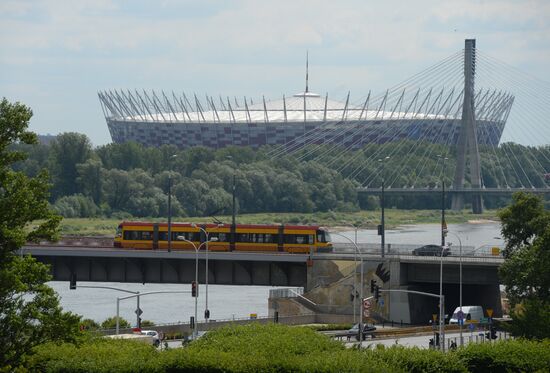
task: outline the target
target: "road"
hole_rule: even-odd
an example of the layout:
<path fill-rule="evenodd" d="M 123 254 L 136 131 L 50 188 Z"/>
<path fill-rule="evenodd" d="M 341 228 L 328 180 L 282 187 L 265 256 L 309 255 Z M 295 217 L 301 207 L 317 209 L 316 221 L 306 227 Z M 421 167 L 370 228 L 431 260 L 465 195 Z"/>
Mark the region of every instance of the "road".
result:
<path fill-rule="evenodd" d="M 363 348 L 373 347 L 379 344 L 389 347 L 395 345 L 399 345 L 407 347 L 417 347 L 425 349 L 429 348 L 429 340 L 433 337 L 433 333 L 429 335 L 413 336 L 385 338 L 380 338 L 368 339 L 363 342 Z M 463 332 L 464 344 L 480 342 L 485 339 L 480 336 L 478 332 L 473 333 L 467 332 Z M 452 332 L 445 335 L 447 346 L 451 340 L 456 341 L 457 345 L 460 345 L 459 341 L 460 333 L 458 332 Z M 509 335 L 499 332 L 497 334 L 498 339 L 509 339 Z M 358 344 L 358 342 L 345 343 L 348 348 Z"/>

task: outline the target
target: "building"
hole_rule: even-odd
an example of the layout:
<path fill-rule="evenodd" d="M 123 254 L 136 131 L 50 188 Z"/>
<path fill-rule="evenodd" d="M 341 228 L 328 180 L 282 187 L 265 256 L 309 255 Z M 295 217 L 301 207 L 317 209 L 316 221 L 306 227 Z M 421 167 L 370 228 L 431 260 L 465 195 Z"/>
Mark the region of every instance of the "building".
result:
<path fill-rule="evenodd" d="M 207 96 L 201 101 L 196 95 L 190 96 L 152 92 L 104 91 L 98 94 L 113 142 L 118 143 L 133 141 L 149 146 L 169 144 L 182 148 L 203 146 L 217 149 L 228 146 L 250 146 L 255 148 L 265 145 L 278 145 L 291 143 L 340 144 L 348 148 L 359 148 L 368 143 L 423 139 L 434 143 L 457 144 L 461 122 L 463 94 L 453 89 L 445 90 L 428 89 L 408 96 L 388 93 L 377 97 L 368 97 L 357 104 L 350 104 L 350 95 L 342 102 L 308 91 L 306 82 L 306 91 L 278 100 L 242 100 Z M 477 138 L 480 145 L 497 146 L 515 97 L 505 92 L 478 90 L 476 94 L 476 110 Z"/>

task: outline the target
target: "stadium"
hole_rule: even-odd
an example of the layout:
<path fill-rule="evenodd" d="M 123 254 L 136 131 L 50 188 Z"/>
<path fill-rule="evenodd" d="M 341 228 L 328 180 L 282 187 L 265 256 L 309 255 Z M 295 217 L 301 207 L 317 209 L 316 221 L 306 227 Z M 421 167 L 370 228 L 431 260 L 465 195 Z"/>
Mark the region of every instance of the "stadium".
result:
<path fill-rule="evenodd" d="M 306 80 L 306 89 L 302 92 L 275 100 L 256 100 L 205 96 L 202 100 L 195 95 L 122 90 L 98 92 L 100 101 L 113 142 L 118 143 L 132 141 L 149 146 L 172 145 L 182 148 L 201 146 L 218 149 L 229 146 L 249 146 L 255 148 L 265 145 L 280 145 L 295 142 L 322 144 L 338 144 L 348 148 L 360 148 L 366 144 L 417 139 L 454 146 L 458 141 L 461 125 L 463 92 L 456 88 L 400 89 L 389 90 L 378 96 L 368 95 L 352 104 L 349 92 L 343 100 L 332 100 L 327 94 L 321 95 L 309 91 Z M 475 112 L 478 144 L 497 146 L 514 100 L 512 95 L 502 91 L 480 89 L 475 92 Z"/>

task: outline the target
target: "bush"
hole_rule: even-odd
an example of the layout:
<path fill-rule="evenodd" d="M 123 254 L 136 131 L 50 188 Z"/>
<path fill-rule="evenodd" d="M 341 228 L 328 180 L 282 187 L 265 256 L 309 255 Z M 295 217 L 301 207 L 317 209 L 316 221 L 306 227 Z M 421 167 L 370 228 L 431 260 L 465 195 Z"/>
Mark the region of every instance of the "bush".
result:
<path fill-rule="evenodd" d="M 53 206 L 56 211 L 61 215 L 66 218 L 73 218 L 94 217 L 98 215 L 100 210 L 90 197 L 83 196 L 82 194 L 74 194 L 76 195 L 65 196 L 58 199 Z"/>
<path fill-rule="evenodd" d="M 457 358 L 456 354 L 450 353 L 446 354 L 436 350 L 427 350 L 416 348 L 406 348 L 402 346 L 393 346 L 390 348 L 384 348 L 381 344 L 376 350 L 367 350 L 367 354 L 372 355 L 372 358 L 382 361 L 393 367 L 401 369 L 407 372 L 461 372 L 467 372 L 467 370 L 461 361 Z"/>
<path fill-rule="evenodd" d="M 78 346 L 69 343 L 58 345 L 51 343 L 45 344 L 36 348 L 33 355 L 28 359 L 26 366 L 30 371 L 53 372 L 157 372 L 163 371 L 158 365 L 158 352 L 153 346 L 134 341 L 98 338 Z"/>
<path fill-rule="evenodd" d="M 474 372 L 550 371 L 550 341 L 537 342 L 520 340 L 470 345 L 455 352 L 442 353 L 438 351 L 396 346 L 389 348 L 378 346 L 373 350 L 346 349 L 343 344 L 306 328 L 271 325 L 252 324 L 241 326 L 230 326 L 210 332 L 200 339 L 192 342 L 185 348 L 158 351 L 151 346 L 140 342 L 99 338 L 88 340 L 78 346 L 70 344 L 46 344 L 35 348 L 35 354 L 27 359 L 25 368 L 31 371 L 58 372 L 109 372 L 113 371 L 132 372 L 160 371 L 181 372 L 209 371 L 220 372 L 255 372 L 259 371 L 280 372 L 288 371 L 309 372 Z"/>
<path fill-rule="evenodd" d="M 541 342 L 530 341 L 522 339 L 479 344 L 471 344 L 457 351 L 457 355 L 470 372 L 511 372 L 550 371 L 550 340 L 545 340 Z"/>

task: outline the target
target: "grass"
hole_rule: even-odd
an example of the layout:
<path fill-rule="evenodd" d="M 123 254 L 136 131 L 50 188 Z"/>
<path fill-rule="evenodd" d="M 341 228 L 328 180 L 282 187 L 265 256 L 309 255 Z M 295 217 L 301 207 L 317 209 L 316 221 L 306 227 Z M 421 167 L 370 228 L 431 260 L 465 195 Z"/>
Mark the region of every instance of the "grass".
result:
<path fill-rule="evenodd" d="M 328 227 L 350 227 L 357 225 L 366 228 L 375 229 L 380 220 L 380 210 L 376 211 L 342 212 L 292 213 L 264 213 L 237 215 L 237 222 L 244 224 L 277 224 L 281 223 L 290 224 L 317 224 Z M 95 236 L 113 236 L 116 228 L 122 219 L 106 218 L 67 218 L 62 221 L 61 225 L 62 235 Z M 418 224 L 439 223 L 441 218 L 440 211 L 436 210 L 408 210 L 386 209 L 386 224 L 388 228 L 409 224 Z M 497 210 L 489 210 L 480 215 L 476 215 L 466 210 L 456 212 L 448 210 L 446 214 L 446 223 L 465 223 L 472 220 L 498 220 L 496 214 Z M 172 221 L 213 222 L 211 217 L 175 217 Z M 153 221 L 167 221 L 159 218 L 135 218 L 130 220 Z M 231 216 L 217 216 L 221 221 L 227 223 L 231 222 Z"/>

